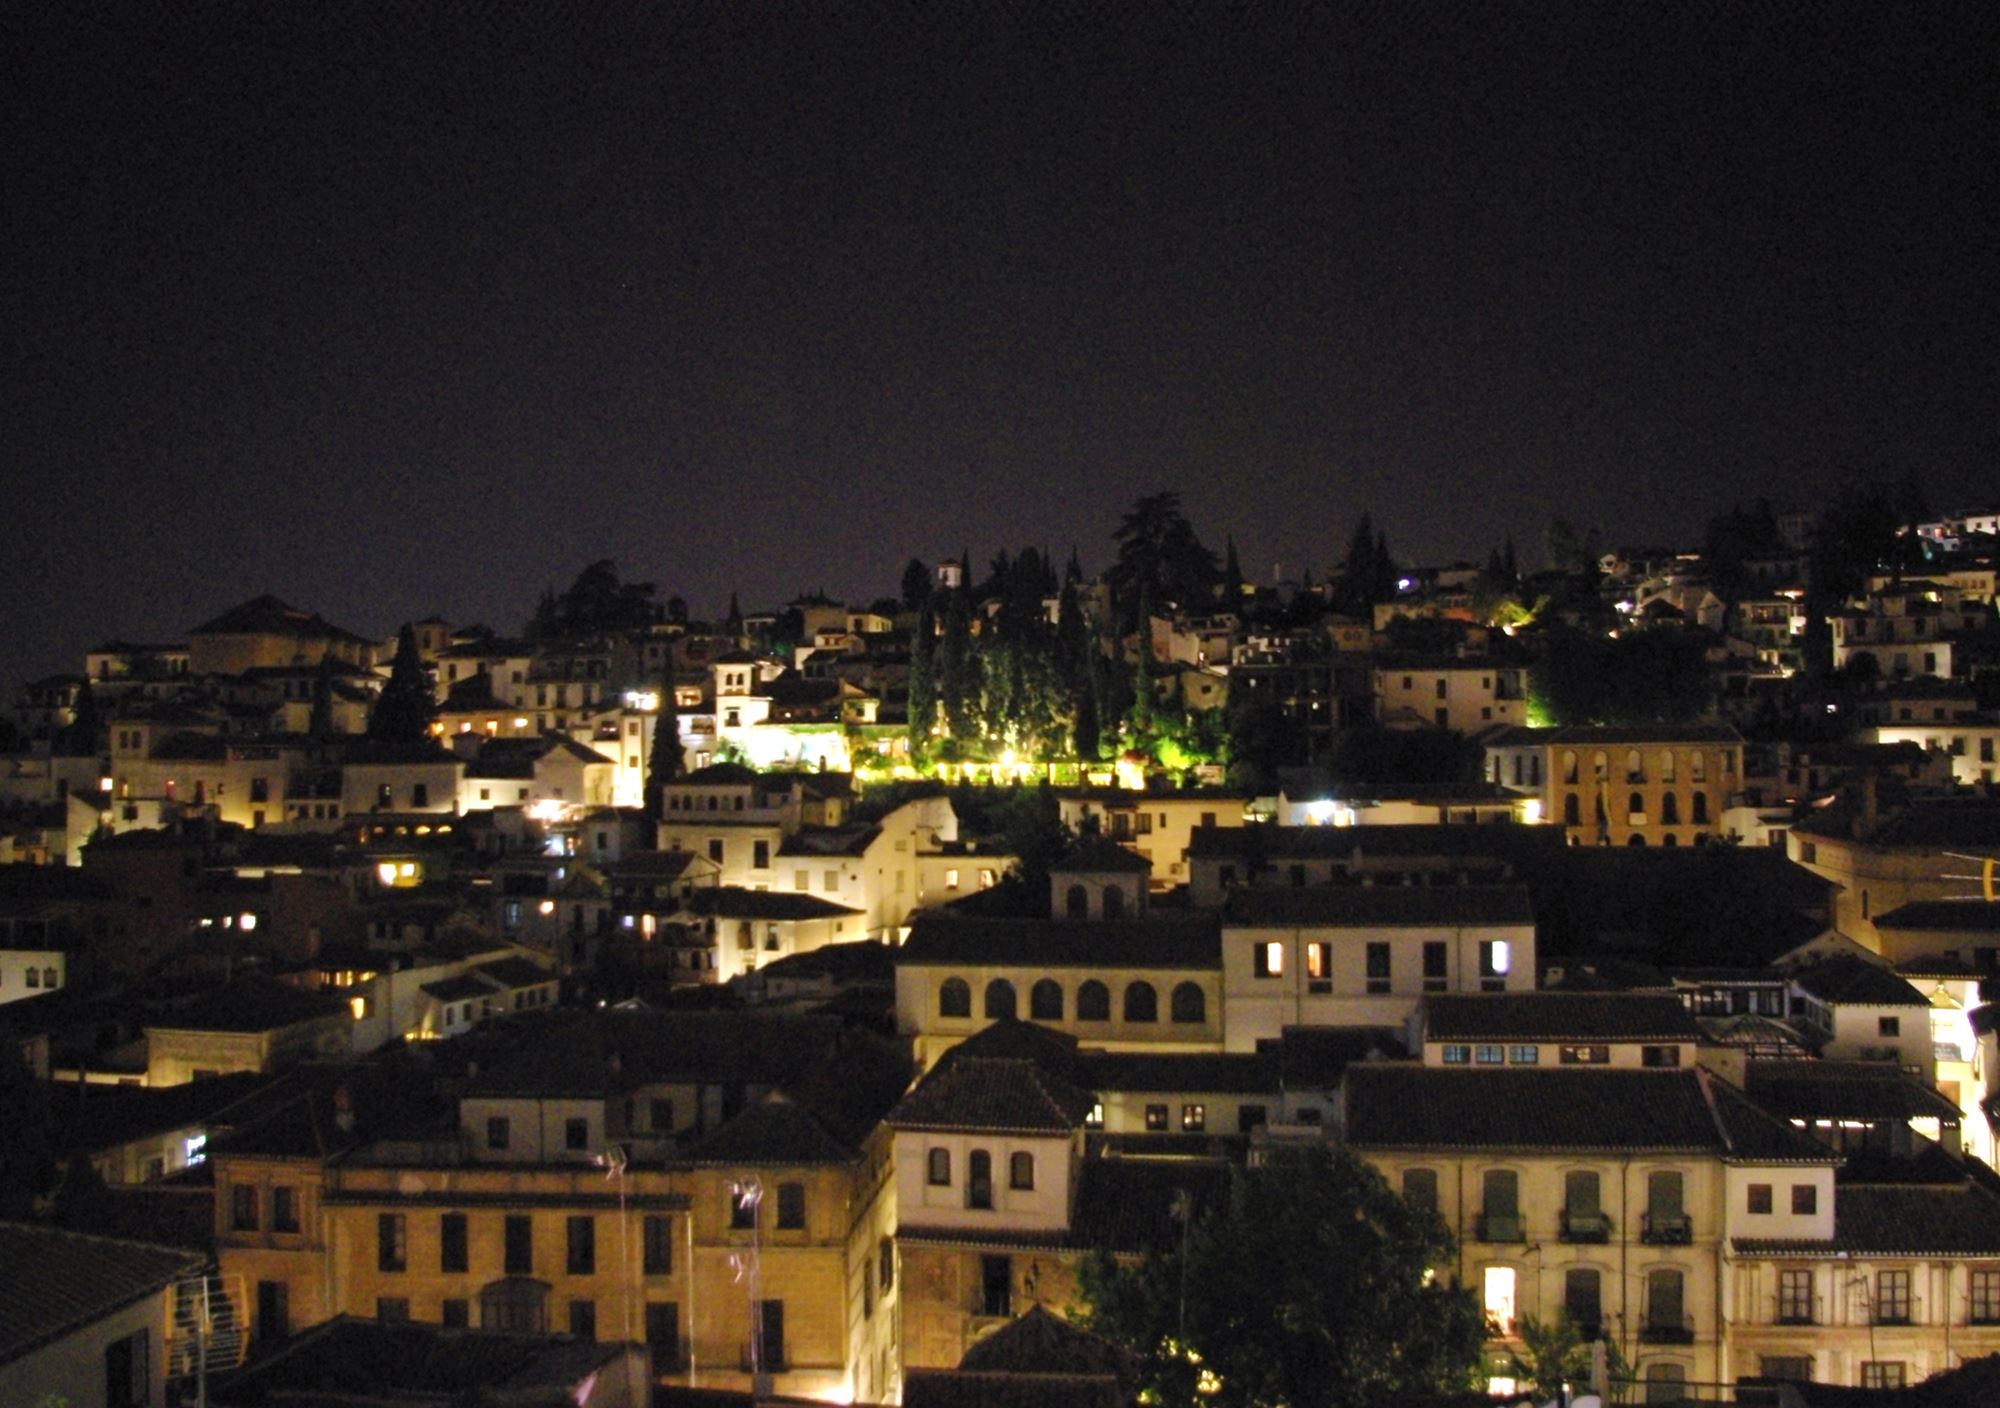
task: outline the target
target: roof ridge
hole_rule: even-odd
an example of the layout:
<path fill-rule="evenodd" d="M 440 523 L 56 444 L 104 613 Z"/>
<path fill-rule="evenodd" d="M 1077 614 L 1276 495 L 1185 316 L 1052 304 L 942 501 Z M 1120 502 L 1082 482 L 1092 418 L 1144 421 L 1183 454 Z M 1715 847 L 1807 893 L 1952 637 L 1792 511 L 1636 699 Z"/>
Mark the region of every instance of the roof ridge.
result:
<path fill-rule="evenodd" d="M 1725 1153 L 1734 1153 L 1735 1142 L 1721 1113 L 1713 1086 L 1713 1075 L 1707 1068 L 1697 1065 L 1694 1069 L 1697 1085 L 1707 1109 L 1721 1139 Z"/>

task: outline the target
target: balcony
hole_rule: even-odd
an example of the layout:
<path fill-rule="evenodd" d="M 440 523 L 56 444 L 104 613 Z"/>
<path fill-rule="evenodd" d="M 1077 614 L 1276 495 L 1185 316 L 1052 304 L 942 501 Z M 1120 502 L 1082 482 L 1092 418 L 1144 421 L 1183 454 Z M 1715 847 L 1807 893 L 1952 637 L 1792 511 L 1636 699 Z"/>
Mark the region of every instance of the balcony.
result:
<path fill-rule="evenodd" d="M 1641 1241 L 1655 1245 L 1688 1245 L 1692 1239 L 1691 1219 L 1684 1213 L 1657 1213 L 1649 1211 L 1642 1215 Z"/>
<path fill-rule="evenodd" d="M 1878 1310 L 1871 1316 L 1870 1323 L 1878 1327 L 1906 1327 L 1915 1323 L 1911 1312 L 1906 1308 Z"/>
<path fill-rule="evenodd" d="M 1780 1308 L 1774 1319 L 1774 1323 L 1779 1326 L 1815 1326 L 1818 1322 L 1812 1310 L 1796 1307 Z"/>
<path fill-rule="evenodd" d="M 1611 1227 L 1610 1219 L 1601 1212 L 1572 1212 L 1565 1209 L 1561 1215 L 1560 1239 L 1567 1243 L 1608 1243 Z"/>
<path fill-rule="evenodd" d="M 1523 1219 L 1517 1214 L 1492 1214 L 1480 1213 L 1475 1218 L 1475 1240 L 1484 1243 L 1520 1243 L 1526 1241 Z"/>
<path fill-rule="evenodd" d="M 1641 1343 L 1659 1345 L 1690 1345 L 1696 1339 L 1692 1317 L 1649 1316 L 1640 1328 Z"/>

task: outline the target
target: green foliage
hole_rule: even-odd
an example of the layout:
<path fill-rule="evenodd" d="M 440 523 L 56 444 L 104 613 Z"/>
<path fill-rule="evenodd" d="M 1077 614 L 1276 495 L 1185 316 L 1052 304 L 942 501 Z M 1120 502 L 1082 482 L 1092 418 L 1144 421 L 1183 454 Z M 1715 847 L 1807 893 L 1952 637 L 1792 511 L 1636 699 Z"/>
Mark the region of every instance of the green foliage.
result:
<path fill-rule="evenodd" d="M 907 691 L 908 737 L 912 758 L 920 758 L 930 745 L 932 727 L 936 721 L 938 702 L 935 619 L 927 601 L 919 610 L 917 622 L 913 630 Z"/>
<path fill-rule="evenodd" d="M 1518 1331 L 1525 1353 L 1511 1355 L 1511 1368 L 1515 1377 L 1531 1385 L 1537 1399 L 1557 1397 L 1566 1384 L 1573 1388 L 1585 1379 L 1590 1369 L 1591 1353 L 1579 1330 L 1565 1310 L 1559 1309 L 1552 1320 L 1543 1322 L 1532 1316 L 1521 1316 Z"/>
<path fill-rule="evenodd" d="M 1484 1317 L 1472 1291 L 1433 1280 L 1430 1270 L 1451 1261 L 1452 1239 L 1440 1218 L 1403 1202 L 1365 1161 L 1348 1150 L 1319 1146 L 1276 1150 L 1258 1167 L 1233 1170 L 1226 1199 L 1196 1216 L 1183 1245 L 1130 1268 L 1102 1256 L 1087 1262 L 1080 1277 L 1089 1327 L 1144 1356 L 1154 1402 L 1227 1408 L 1364 1408 L 1402 1395 L 1461 1391 L 1471 1385 L 1484 1337 Z"/>
<path fill-rule="evenodd" d="M 1702 633 L 1664 630 L 1628 632 L 1616 638 L 1565 628 L 1553 628 L 1540 639 L 1540 651 L 1529 672 L 1531 714 L 1559 725 L 1688 722 L 1704 717 L 1712 703 L 1712 680 L 1706 660 L 1706 637 Z"/>
<path fill-rule="evenodd" d="M 401 627 L 388 681 L 375 701 L 368 720 L 368 737 L 376 742 L 413 743 L 425 740 L 435 713 L 433 698 L 411 625 L 406 623 Z"/>
<path fill-rule="evenodd" d="M 1278 769 L 1306 762 L 1308 737 L 1303 727 L 1278 703 L 1255 699 L 1232 704 L 1227 713 L 1229 771 L 1228 780 L 1231 787 L 1267 789 L 1275 785 Z"/>
<path fill-rule="evenodd" d="M 1410 730 L 1360 727 L 1343 730 L 1337 735 L 1328 767 L 1335 781 L 1378 785 L 1405 784 L 1473 785 L 1480 781 L 1484 755 L 1481 746 L 1455 731 L 1429 727 Z"/>

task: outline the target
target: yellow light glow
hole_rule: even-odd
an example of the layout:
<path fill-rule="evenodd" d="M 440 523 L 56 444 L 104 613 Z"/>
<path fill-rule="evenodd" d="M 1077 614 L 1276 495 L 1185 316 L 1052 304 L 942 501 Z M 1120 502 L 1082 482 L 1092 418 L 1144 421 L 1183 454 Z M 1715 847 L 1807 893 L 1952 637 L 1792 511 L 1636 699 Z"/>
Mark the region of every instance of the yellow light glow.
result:
<path fill-rule="evenodd" d="M 362 996 L 355 996 L 348 1001 L 354 1020 L 360 1020 L 365 1017 L 366 1003 L 366 998 Z"/>
<path fill-rule="evenodd" d="M 248 931 L 253 930 L 257 927 L 258 919 L 257 914 L 246 912 L 239 915 L 238 920 L 238 926 L 241 930 Z"/>
<path fill-rule="evenodd" d="M 384 862 L 377 865 L 377 873 L 379 882 L 384 885 L 391 885 L 395 882 L 397 871 L 396 865 L 392 862 Z"/>
<path fill-rule="evenodd" d="M 554 914 L 556 906 L 554 900 L 544 899 L 538 906 L 538 912 L 543 916 L 550 916 Z"/>
<path fill-rule="evenodd" d="M 1543 819 L 1543 806 L 1539 799 L 1530 798 L 1523 803 L 1522 810 L 1523 822 L 1530 824 L 1539 824 Z"/>

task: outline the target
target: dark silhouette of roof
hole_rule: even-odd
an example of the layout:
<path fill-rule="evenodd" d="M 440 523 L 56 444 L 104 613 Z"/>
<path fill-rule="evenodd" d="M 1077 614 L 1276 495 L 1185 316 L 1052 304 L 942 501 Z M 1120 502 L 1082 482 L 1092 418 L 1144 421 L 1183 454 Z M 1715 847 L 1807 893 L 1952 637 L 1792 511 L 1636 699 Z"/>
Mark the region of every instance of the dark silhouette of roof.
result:
<path fill-rule="evenodd" d="M 201 1272 L 208 1257 L 179 1248 L 111 1239 L 21 1223 L 0 1223 L 0 1364 L 8 1363 L 162 1289 L 174 1281 Z"/>
<path fill-rule="evenodd" d="M 182 1007 L 165 1012 L 146 1023 L 149 1028 L 180 1031 L 265 1032 L 345 1013 L 347 1005 L 338 997 L 302 989 L 260 974 L 251 973 Z"/>
<path fill-rule="evenodd" d="M 1473 1040 L 1591 1039 L 1700 1041 L 1703 1031 L 1679 999 L 1670 995 L 1538 992 L 1430 996 L 1424 1000 L 1426 1039 L 1436 1041 Z"/>

